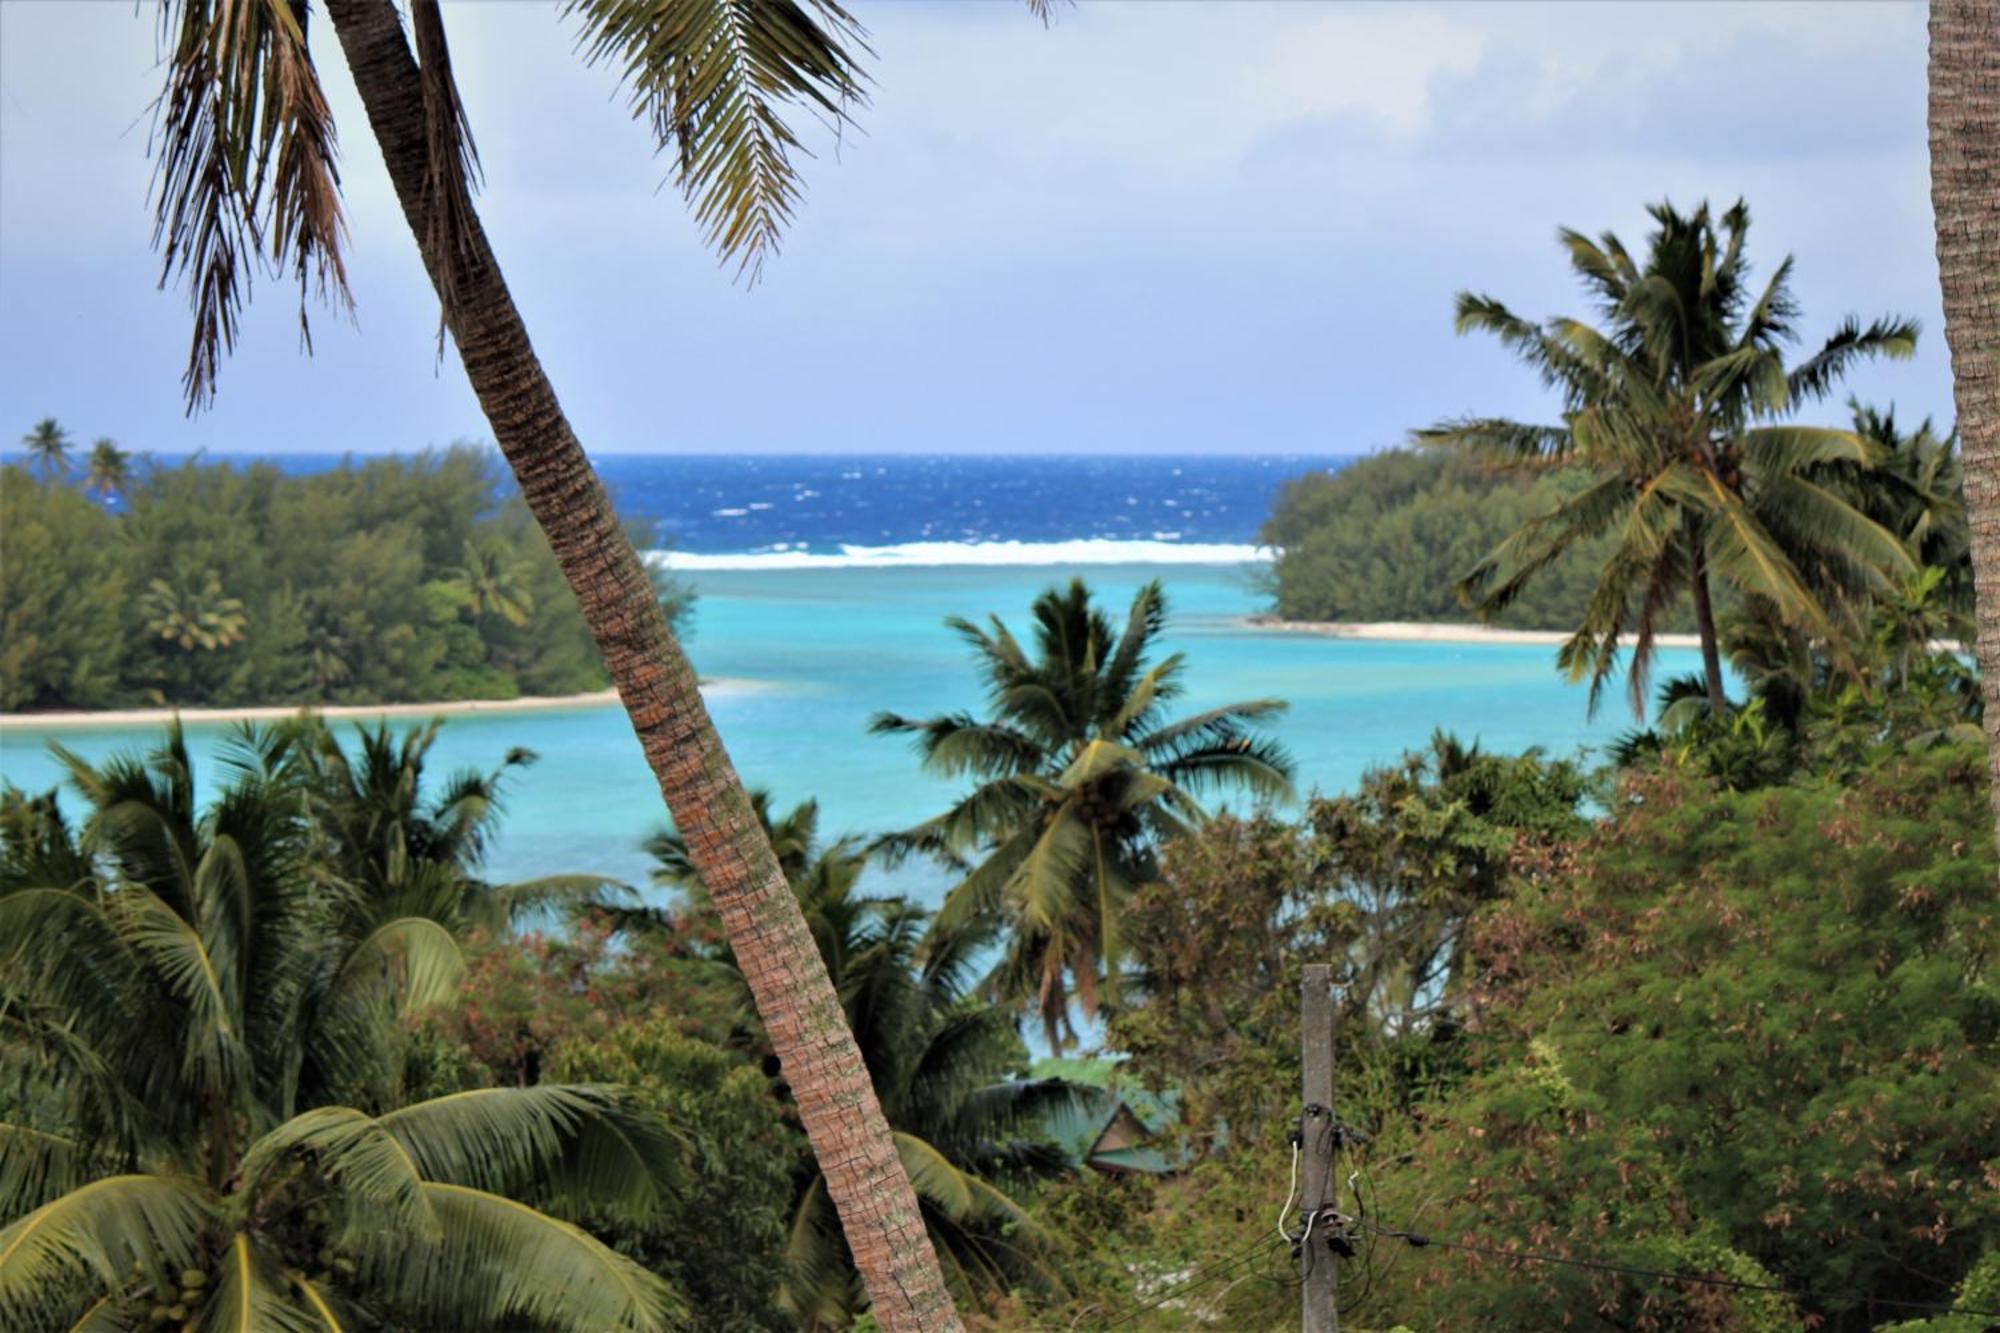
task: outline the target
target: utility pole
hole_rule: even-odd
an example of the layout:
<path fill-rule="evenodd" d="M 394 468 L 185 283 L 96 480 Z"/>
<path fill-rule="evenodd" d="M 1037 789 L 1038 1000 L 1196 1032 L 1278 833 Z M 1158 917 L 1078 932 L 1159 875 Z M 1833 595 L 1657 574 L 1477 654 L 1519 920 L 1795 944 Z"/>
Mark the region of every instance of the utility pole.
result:
<path fill-rule="evenodd" d="M 1300 1124 L 1303 1180 L 1302 1199 L 1305 1234 L 1300 1253 L 1303 1333 L 1339 1333 L 1336 1300 L 1337 1254 L 1330 1242 L 1336 1235 L 1320 1230 L 1324 1226 L 1338 1226 L 1329 1217 L 1339 1202 L 1333 1162 L 1341 1137 L 1334 1111 L 1334 1057 L 1335 1017 L 1332 992 L 1332 968 L 1324 963 L 1305 965 L 1301 999 L 1302 1090 L 1304 1109 Z"/>

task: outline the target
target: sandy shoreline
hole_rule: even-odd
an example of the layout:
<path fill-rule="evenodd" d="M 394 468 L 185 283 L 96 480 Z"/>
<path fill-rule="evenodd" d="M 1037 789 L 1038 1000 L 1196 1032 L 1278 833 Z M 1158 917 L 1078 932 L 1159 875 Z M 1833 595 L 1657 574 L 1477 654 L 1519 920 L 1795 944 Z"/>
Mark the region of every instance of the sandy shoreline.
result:
<path fill-rule="evenodd" d="M 1287 621 L 1267 616 L 1252 616 L 1243 620 L 1244 627 L 1258 631 L 1377 641 L 1501 644 L 1560 645 L 1571 636 L 1565 631 L 1509 629 L 1477 624 L 1398 622 L 1319 622 Z M 1699 647 L 1698 635 L 1682 633 L 1656 635 L 1655 643 L 1661 647 Z"/>
<path fill-rule="evenodd" d="M 298 714 L 300 705 L 271 705 L 227 708 L 167 708 L 0 714 L 0 731 L 15 729 L 39 731 L 160 725 L 177 715 L 189 724 L 280 720 Z M 312 710 L 328 719 L 424 718 L 472 715 L 586 710 L 614 706 L 619 698 L 614 690 L 569 695 L 524 697 L 508 700 L 477 700 L 359 705 L 325 705 Z M 707 698 L 759 689 L 761 682 L 736 678 L 705 679 L 700 687 Z"/>

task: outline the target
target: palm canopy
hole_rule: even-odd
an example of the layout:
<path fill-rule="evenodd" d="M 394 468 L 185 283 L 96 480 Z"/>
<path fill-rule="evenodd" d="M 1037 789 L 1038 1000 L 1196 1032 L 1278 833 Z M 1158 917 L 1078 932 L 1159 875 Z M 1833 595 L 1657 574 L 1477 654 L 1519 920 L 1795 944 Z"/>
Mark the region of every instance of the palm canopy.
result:
<path fill-rule="evenodd" d="M 401 1105 L 397 1038 L 403 1014 L 448 995 L 460 969 L 456 939 L 435 920 L 362 910 L 355 887 L 315 870 L 305 799 L 287 772 L 295 731 L 241 732 L 224 754 L 231 778 L 205 811 L 197 809 L 195 771 L 177 727 L 150 759 L 92 766 L 65 755 L 90 815 L 77 832 L 53 801 L 8 790 L 0 801 L 0 1321 L 9 1328 L 130 1327 L 146 1319 L 207 1328 L 296 1330 L 381 1325 L 658 1329 L 680 1314 L 673 1291 L 584 1233 L 521 1202 L 523 1196 L 647 1208 L 674 1162 L 672 1138 L 607 1087 L 499 1089 Z"/>
<path fill-rule="evenodd" d="M 50 477 L 67 471 L 70 437 L 54 418 L 45 418 L 38 421 L 22 438 L 21 442 L 32 463 Z"/>
<path fill-rule="evenodd" d="M 1065 1171 L 1069 1163 L 1047 1133 L 1051 1121 L 1092 1101 L 1094 1091 L 1058 1080 L 1022 1078 L 1028 1055 L 1009 1016 L 970 995 L 976 937 L 943 942 L 927 931 L 929 913 L 899 899 L 859 899 L 848 885 L 808 907 L 809 918 L 826 933 L 825 956 L 956 1301 L 976 1306 L 1016 1289 L 1062 1290 L 1062 1279 L 1049 1262 L 1041 1229 L 1010 1196 L 1008 1188 Z M 807 1327 L 846 1327 L 864 1300 L 822 1177 L 809 1163 L 801 1180 L 787 1240 L 786 1304 Z"/>
<path fill-rule="evenodd" d="M 1115 993 L 1123 948 L 1119 924 L 1122 906 L 1137 886 L 1154 878 L 1156 847 L 1206 818 L 1195 794 L 1239 789 L 1259 799 L 1290 800 L 1292 765 L 1282 747 L 1255 729 L 1286 706 L 1269 699 L 1226 704 L 1170 721 L 1166 706 L 1183 694 L 1184 656 L 1149 660 L 1166 621 L 1166 597 L 1157 581 L 1138 589 L 1121 627 L 1094 603 L 1086 584 L 1077 579 L 1035 599 L 1032 653 L 995 616 L 985 629 L 961 618 L 946 623 L 971 646 L 987 691 L 989 717 L 953 714 L 919 720 L 884 712 L 872 722 L 873 732 L 913 736 L 926 770 L 942 778 L 973 778 L 974 787 L 941 816 L 878 843 L 890 858 L 927 853 L 965 872 L 938 915 L 941 931 L 1008 930 L 1001 960 L 990 980 L 995 995 L 1035 1009 L 1054 1049 L 1075 1039 L 1069 1013 L 1072 992 L 1087 1017 Z"/>
<path fill-rule="evenodd" d="M 753 804 L 800 903 L 887 1116 L 932 1238 L 959 1300 L 973 1303 L 1024 1285 L 1047 1287 L 1061 1284 L 1042 1256 L 1041 1236 L 1004 1187 L 1067 1167 L 1044 1131 L 1051 1117 L 1091 1098 L 1092 1090 L 1058 1081 L 1016 1077 L 1027 1056 L 1009 1017 L 971 998 L 972 958 L 984 941 L 972 935 L 926 936 L 927 913 L 901 899 L 865 896 L 859 888 L 869 851 L 854 838 L 820 842 L 818 804 L 808 799 L 777 815 L 769 791 L 752 791 Z M 785 1305 L 807 1327 L 844 1327 L 866 1302 L 821 1177 L 808 1158 L 799 1176 L 787 1246 Z M 704 949 L 700 941 L 713 935 L 699 920 L 712 912 L 680 836 L 664 829 L 646 841 L 656 863 L 655 882 L 685 894 L 679 913 L 648 908 L 613 911 L 611 921 L 629 932 L 672 932 L 723 968 L 735 968 L 726 950 Z M 742 989 L 740 1031 L 756 1041 L 747 987 Z"/>
<path fill-rule="evenodd" d="M 163 281 L 179 281 L 188 292 L 194 326 L 184 384 L 190 411 L 211 400 L 221 359 L 233 348 L 252 277 L 260 267 L 290 276 L 299 285 L 301 329 L 309 348 L 308 298 L 351 308 L 345 258 L 348 241 L 333 115 L 306 39 L 311 0 L 237 4 L 224 0 L 167 0 L 159 9 L 166 81 L 158 105 L 154 244 L 163 257 Z M 617 72 L 635 117 L 645 123 L 710 246 L 752 280 L 777 248 L 802 194 L 796 157 L 805 151 L 793 125 L 801 110 L 837 132 L 866 97 L 866 33 L 835 0 L 688 0 L 664 7 L 649 0 L 567 0 L 581 57 Z M 432 123 L 425 228 L 428 244 L 443 253 L 458 247 L 480 169 L 451 68 L 442 8 L 436 0 L 408 0 L 409 19 Z"/>
<path fill-rule="evenodd" d="M 94 444 L 86 465 L 85 488 L 101 495 L 122 495 L 130 483 L 130 455 L 109 438 L 100 438 Z"/>
<path fill-rule="evenodd" d="M 316 862 L 356 889 L 372 910 L 393 910 L 426 917 L 457 933 L 478 927 L 497 932 L 565 904 L 622 898 L 624 887 L 596 876 L 556 875 L 501 886 L 490 883 L 479 873 L 502 811 L 507 779 L 537 759 L 533 751 L 516 747 L 490 772 L 467 768 L 450 773 L 434 792 L 426 782 L 425 765 L 443 724 L 439 719 L 398 734 L 385 723 L 356 726 L 350 747 L 321 719 L 306 715 L 287 724 L 298 732 L 287 757 L 312 815 Z"/>
<path fill-rule="evenodd" d="M 1650 209 L 1656 225 L 1642 266 L 1616 237 L 1560 233 L 1574 272 L 1597 300 L 1600 325 L 1563 317 L 1535 325 L 1485 295 L 1459 294 L 1457 329 L 1490 333 L 1562 395 L 1561 424 L 1538 425 L 1493 418 L 1462 418 L 1416 433 L 1421 442 L 1461 449 L 1501 469 L 1572 468 L 1580 478 L 1575 493 L 1507 539 L 1463 578 L 1460 592 L 1483 613 L 1497 613 L 1566 549 L 1609 533 L 1615 545 L 1583 621 L 1561 650 L 1559 662 L 1574 679 L 1590 679 L 1593 707 L 1631 638 L 1631 699 L 1642 716 L 1658 624 L 1683 593 L 1694 598 L 1711 701 L 1724 704 L 1710 582 L 1768 601 L 1786 621 L 1825 635 L 1832 621 L 1821 587 L 1878 588 L 1907 576 L 1914 566 L 1898 536 L 1850 502 L 1824 475 L 1829 467 L 1872 469 L 1879 451 L 1854 430 L 1798 425 L 1788 419 L 1802 403 L 1826 396 L 1850 367 L 1867 356 L 1911 356 L 1918 330 L 1910 320 L 1846 321 L 1811 357 L 1787 366 L 1784 350 L 1797 336 L 1789 257 L 1753 290 L 1744 249 L 1749 213 L 1740 201 L 1716 220 L 1705 205 L 1686 217 L 1664 203 Z"/>
<path fill-rule="evenodd" d="M 855 891 L 868 859 L 867 849 L 858 838 L 845 837 L 826 844 L 821 842 L 819 804 L 808 798 L 781 815 L 775 814 L 769 789 L 753 788 L 749 793 L 753 812 L 770 841 L 778 864 L 799 903 L 815 941 L 830 970 L 837 970 L 845 941 L 852 935 L 851 913 L 862 909 Z M 653 883 L 682 894 L 679 910 L 592 904 L 591 908 L 617 929 L 675 935 L 706 959 L 736 968 L 729 949 L 718 942 L 722 932 L 706 928 L 713 910 L 684 840 L 673 828 L 661 828 L 646 840 L 643 848 L 654 858 Z M 755 1013 L 745 989 L 740 995 L 742 1016 L 747 1025 Z"/>
<path fill-rule="evenodd" d="M 535 604 L 527 584 L 532 569 L 525 561 L 513 561 L 499 548 L 467 540 L 464 549 L 464 563 L 449 573 L 450 582 L 460 593 L 475 618 L 497 617 L 516 627 L 525 625 Z"/>

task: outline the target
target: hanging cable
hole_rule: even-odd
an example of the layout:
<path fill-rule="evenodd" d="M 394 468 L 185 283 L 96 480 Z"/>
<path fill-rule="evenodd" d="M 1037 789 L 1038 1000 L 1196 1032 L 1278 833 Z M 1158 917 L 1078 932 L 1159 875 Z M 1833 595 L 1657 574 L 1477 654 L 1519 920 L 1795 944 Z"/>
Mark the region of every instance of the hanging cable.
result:
<path fill-rule="evenodd" d="M 1276 1229 L 1279 1238 L 1287 1243 L 1291 1242 L 1292 1238 L 1286 1229 L 1285 1222 L 1297 1194 L 1298 1178 L 1298 1170 L 1301 1148 L 1301 1135 L 1295 1130 L 1291 1136 L 1291 1166 L 1287 1197 L 1278 1217 Z"/>

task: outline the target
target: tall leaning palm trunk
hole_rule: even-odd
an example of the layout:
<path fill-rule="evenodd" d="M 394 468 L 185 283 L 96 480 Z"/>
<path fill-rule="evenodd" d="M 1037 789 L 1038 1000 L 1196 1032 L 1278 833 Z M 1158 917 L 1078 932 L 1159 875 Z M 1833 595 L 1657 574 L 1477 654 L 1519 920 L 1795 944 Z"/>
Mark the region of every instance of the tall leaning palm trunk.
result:
<path fill-rule="evenodd" d="M 1981 675 L 1996 835 L 2000 837 L 2000 0 L 1934 0 L 1930 10 L 1929 123 L 1932 192 L 1947 341 L 1951 356 L 1958 432 L 1961 442 L 1977 601 L 1976 652 Z"/>
<path fill-rule="evenodd" d="M 327 7 L 403 210 L 444 307 L 444 317 L 483 412 L 577 598 L 693 862 L 711 895 L 791 1088 L 879 1322 L 887 1329 L 934 1330 L 959 1326 L 913 1193 L 840 1004 L 801 912 L 699 695 L 696 675 L 668 627 L 649 578 L 570 426 L 531 343 L 467 193 L 440 164 L 440 116 L 436 83 L 428 91 L 391 0 L 328 0 Z M 413 5 L 420 46 L 426 38 L 426 0 Z M 442 58 L 442 46 L 426 49 L 426 62 Z"/>

